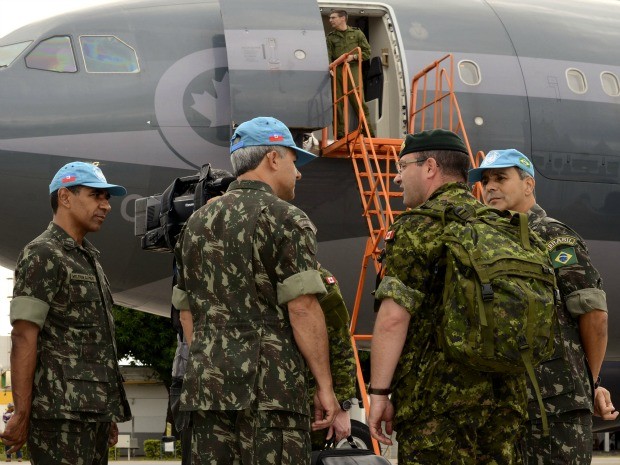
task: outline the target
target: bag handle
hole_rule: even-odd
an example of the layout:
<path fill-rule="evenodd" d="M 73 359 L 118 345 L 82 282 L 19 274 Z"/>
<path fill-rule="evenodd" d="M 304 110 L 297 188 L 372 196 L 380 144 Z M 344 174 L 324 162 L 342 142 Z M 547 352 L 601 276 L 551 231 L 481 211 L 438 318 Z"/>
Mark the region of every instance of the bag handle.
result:
<path fill-rule="evenodd" d="M 326 439 L 326 441 L 323 447 L 323 450 L 334 449 L 336 448 L 335 434 L 334 434 L 328 439 Z M 348 443 L 352 449 L 359 449 L 358 445 L 355 442 L 354 438 L 350 435 L 346 438 Z"/>

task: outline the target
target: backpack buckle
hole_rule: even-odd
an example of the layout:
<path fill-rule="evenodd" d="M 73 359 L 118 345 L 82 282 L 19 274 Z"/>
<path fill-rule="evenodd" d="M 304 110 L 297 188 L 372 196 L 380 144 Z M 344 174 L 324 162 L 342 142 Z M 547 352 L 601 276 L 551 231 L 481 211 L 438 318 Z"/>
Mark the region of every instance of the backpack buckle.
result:
<path fill-rule="evenodd" d="M 467 221 L 471 218 L 476 216 L 476 211 L 472 206 L 468 205 L 460 205 L 453 208 L 453 212 L 457 217 L 463 221 Z"/>
<path fill-rule="evenodd" d="M 492 301 L 494 296 L 494 292 L 490 283 L 486 283 L 482 284 L 482 297 L 483 301 L 487 302 L 488 301 Z"/>

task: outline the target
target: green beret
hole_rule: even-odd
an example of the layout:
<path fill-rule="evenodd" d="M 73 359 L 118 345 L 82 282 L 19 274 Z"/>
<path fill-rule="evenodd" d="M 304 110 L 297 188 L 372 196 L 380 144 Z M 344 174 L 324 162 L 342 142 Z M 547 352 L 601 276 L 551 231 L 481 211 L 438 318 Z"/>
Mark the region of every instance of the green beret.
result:
<path fill-rule="evenodd" d="M 405 139 L 401 147 L 399 158 L 409 153 L 440 150 L 453 151 L 461 152 L 465 154 L 469 154 L 467 148 L 461 138 L 456 134 L 450 131 L 442 129 L 434 129 L 412 134 L 408 134 Z"/>

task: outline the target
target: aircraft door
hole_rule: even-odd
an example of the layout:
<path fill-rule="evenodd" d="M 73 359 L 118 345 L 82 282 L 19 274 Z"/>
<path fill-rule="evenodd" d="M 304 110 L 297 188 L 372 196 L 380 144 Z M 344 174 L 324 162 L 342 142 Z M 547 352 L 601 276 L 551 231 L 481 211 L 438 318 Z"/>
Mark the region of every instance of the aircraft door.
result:
<path fill-rule="evenodd" d="M 331 98 L 327 51 L 323 26 L 316 0 L 262 0 L 257 4 L 243 0 L 221 0 L 220 5 L 224 25 L 229 71 L 232 121 L 237 124 L 257 116 L 274 116 L 294 128 L 322 128 L 332 123 Z"/>

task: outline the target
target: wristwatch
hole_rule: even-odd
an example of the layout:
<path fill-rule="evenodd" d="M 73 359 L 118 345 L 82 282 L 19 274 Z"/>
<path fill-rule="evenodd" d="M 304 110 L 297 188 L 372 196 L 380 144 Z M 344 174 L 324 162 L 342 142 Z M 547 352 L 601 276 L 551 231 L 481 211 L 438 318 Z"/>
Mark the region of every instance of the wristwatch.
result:
<path fill-rule="evenodd" d="M 340 401 L 340 406 L 343 411 L 349 411 L 354 403 L 356 403 L 357 405 L 358 399 L 354 398 L 350 398 L 352 399 L 346 399 L 341 402 Z"/>

